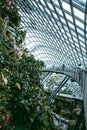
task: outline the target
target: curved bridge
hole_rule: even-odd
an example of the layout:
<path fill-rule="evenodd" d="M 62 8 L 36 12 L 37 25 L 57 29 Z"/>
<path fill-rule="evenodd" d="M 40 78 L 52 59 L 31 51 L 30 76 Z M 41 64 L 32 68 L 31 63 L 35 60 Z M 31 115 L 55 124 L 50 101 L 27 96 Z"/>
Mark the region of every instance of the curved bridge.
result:
<path fill-rule="evenodd" d="M 54 69 L 55 68 L 51 69 L 43 69 L 42 72 L 49 72 L 54 73 L 58 73 L 66 75 L 77 82 L 80 86 L 81 85 L 81 81 L 83 73 L 84 72 L 79 69 L 72 70 L 68 69 L 64 69 L 60 68 Z"/>

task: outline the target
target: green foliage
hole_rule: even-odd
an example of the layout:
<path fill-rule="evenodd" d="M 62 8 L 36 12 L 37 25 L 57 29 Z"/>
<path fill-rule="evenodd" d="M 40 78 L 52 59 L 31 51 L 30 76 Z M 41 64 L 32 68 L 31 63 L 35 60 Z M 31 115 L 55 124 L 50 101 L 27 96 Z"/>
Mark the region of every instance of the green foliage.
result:
<path fill-rule="evenodd" d="M 20 15 L 18 14 L 18 10 L 16 2 L 16 0 L 0 0 L 0 128 L 2 128 L 2 130 L 14 130 L 12 129 L 19 130 L 55 130 L 53 129 L 59 130 L 54 127 L 54 126 L 48 101 L 45 93 L 43 87 L 40 82 L 41 70 L 41 69 L 44 65 L 43 61 L 35 60 L 35 59 L 32 55 L 28 56 L 26 52 L 27 51 L 23 49 L 22 44 L 26 34 L 26 32 L 18 29 L 18 28 L 20 21 Z"/>
<path fill-rule="evenodd" d="M 4 23 L 6 19 L 9 19 L 10 22 L 9 23 L 10 26 L 15 26 L 13 27 L 18 26 L 19 26 L 20 20 L 20 16 L 18 12 L 17 4 L 16 0 L 0 0 L 0 16 L 5 20 L 3 21 Z"/>
<path fill-rule="evenodd" d="M 22 130 L 32 129 L 33 130 L 54 130 L 54 127 L 51 112 L 47 98 L 45 93 L 43 87 L 40 82 L 41 69 L 43 66 L 44 65 L 42 61 L 35 60 L 33 56 L 32 55 L 27 57 L 24 53 L 22 57 L 10 70 L 8 70 L 4 69 L 2 76 L 1 74 L 2 79 L 4 82 L 1 95 L 4 97 L 0 97 L 3 99 L 1 102 L 3 107 L 2 110 L 4 110 L 4 115 L 3 116 L 1 115 L 2 120 L 0 120 L 4 123 L 2 123 L 3 129 L 9 130 L 9 128 L 17 130 L 19 129 Z M 7 85 L 5 79 L 8 79 Z M 5 114 L 7 111 L 8 115 L 8 116 Z M 4 100 L 4 102 L 2 101 Z M 8 120 L 9 118 L 9 122 Z"/>
<path fill-rule="evenodd" d="M 14 28 L 9 26 L 8 24 L 9 22 L 8 20 L 3 23 L 3 19 L 1 17 L 0 19 L 0 59 L 1 65 L 0 63 L 0 68 L 2 68 L 11 64 L 15 62 L 20 58 L 20 54 L 18 52 L 20 51 L 21 53 L 21 48 L 20 46 L 23 41 L 24 37 L 25 39 L 25 35 L 26 33 L 24 31 L 20 30 Z"/>

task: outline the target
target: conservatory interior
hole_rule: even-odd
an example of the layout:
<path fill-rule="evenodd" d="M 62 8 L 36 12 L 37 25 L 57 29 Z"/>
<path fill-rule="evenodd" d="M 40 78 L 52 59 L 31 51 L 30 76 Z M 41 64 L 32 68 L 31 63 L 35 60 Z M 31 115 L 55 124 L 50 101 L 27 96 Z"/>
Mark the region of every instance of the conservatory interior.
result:
<path fill-rule="evenodd" d="M 0 0 L 0 129 L 3 130 L 87 130 L 87 0 L 4 0 Z"/>

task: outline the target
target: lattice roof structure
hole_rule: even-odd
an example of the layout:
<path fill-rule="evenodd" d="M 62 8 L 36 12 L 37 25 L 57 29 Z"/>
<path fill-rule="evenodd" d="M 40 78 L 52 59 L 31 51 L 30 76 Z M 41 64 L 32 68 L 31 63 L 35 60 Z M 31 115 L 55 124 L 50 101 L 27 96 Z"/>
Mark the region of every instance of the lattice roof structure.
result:
<path fill-rule="evenodd" d="M 75 68 L 81 65 L 86 68 L 87 66 L 87 42 L 86 44 L 87 36 L 87 29 L 86 24 L 87 20 L 86 16 L 87 12 L 87 4 L 86 0 L 19 0 L 19 5 L 21 9 L 20 12 L 22 19 L 21 27 L 26 29 L 27 31 L 26 43 L 30 53 L 33 54 L 36 58 L 44 61 L 47 68 L 53 67 L 59 67 L 63 65 L 64 63 L 67 67 L 71 68 Z"/>

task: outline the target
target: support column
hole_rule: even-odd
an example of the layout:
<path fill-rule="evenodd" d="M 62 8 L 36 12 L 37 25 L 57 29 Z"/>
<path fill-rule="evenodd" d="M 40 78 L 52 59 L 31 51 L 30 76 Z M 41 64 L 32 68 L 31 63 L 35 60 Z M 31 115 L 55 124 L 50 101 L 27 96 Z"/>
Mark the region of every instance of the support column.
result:
<path fill-rule="evenodd" d="M 85 118 L 85 122 L 86 130 L 87 130 L 87 72 L 85 72 L 85 77 L 84 81 L 85 79 L 84 83 L 83 96 L 84 104 L 84 108 Z"/>
<path fill-rule="evenodd" d="M 86 130 L 87 130 L 87 71 L 86 70 L 82 70 L 82 71 L 81 75 L 82 73 L 81 78 L 81 84 L 83 96 L 84 104 L 84 110 L 85 122 Z"/>

